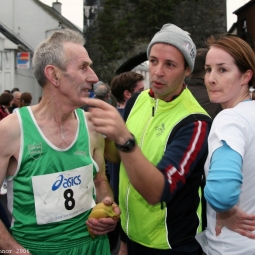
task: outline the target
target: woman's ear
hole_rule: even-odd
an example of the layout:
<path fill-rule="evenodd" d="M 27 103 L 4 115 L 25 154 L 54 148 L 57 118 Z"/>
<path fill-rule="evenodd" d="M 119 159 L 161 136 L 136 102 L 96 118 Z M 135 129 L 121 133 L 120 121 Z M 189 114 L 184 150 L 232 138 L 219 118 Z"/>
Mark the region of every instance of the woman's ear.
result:
<path fill-rule="evenodd" d="M 243 75 L 243 80 L 242 85 L 247 85 L 251 79 L 253 75 L 253 74 L 252 70 L 247 70 Z"/>

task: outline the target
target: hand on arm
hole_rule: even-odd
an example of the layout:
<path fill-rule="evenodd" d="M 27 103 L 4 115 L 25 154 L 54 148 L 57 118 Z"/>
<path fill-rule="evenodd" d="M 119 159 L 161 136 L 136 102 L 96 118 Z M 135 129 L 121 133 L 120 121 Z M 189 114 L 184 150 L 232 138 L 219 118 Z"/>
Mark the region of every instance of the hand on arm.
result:
<path fill-rule="evenodd" d="M 215 150 L 212 155 L 210 166 L 209 175 L 208 173 L 205 189 L 205 198 L 212 208 L 217 212 L 216 219 L 216 227 L 215 229 L 217 237 L 221 233 L 221 229 L 225 227 L 244 236 L 255 239 L 255 235 L 251 231 L 255 231 L 255 214 L 248 214 L 240 209 L 236 204 L 237 203 L 241 192 L 240 187 L 242 183 L 242 158 L 240 154 L 235 151 L 224 141 L 222 141 L 223 145 Z"/>
<path fill-rule="evenodd" d="M 226 227 L 231 230 L 249 238 L 254 239 L 255 239 L 255 234 L 251 232 L 255 230 L 255 214 L 248 214 L 240 209 L 239 207 L 235 206 L 233 208 L 225 212 L 218 212 L 217 215 L 217 219 L 215 231 L 216 231 L 216 236 L 218 236 L 221 232 L 222 227 Z"/>

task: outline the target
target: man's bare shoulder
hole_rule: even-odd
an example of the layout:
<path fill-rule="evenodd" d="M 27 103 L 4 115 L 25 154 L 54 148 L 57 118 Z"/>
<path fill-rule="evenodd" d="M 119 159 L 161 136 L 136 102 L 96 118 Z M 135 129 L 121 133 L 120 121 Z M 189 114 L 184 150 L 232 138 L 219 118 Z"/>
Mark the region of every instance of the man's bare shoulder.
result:
<path fill-rule="evenodd" d="M 16 113 L 14 113 L 9 115 L 0 121 L 0 128 L 1 140 L 2 140 L 1 144 L 4 144 L 4 142 L 10 143 L 20 137 L 20 127 L 18 117 Z"/>
<path fill-rule="evenodd" d="M 104 146 L 104 139 L 103 135 L 95 131 L 94 127 L 91 121 L 90 120 L 91 114 L 88 112 L 86 112 L 84 113 L 87 121 L 87 124 L 90 137 L 91 143 L 94 147 L 101 146 L 99 147 Z"/>
<path fill-rule="evenodd" d="M 85 112 L 84 110 L 85 117 L 87 122 L 87 124 L 89 131 L 90 135 L 95 135 L 97 136 L 98 134 L 95 130 L 93 125 L 90 119 L 91 118 L 91 114 L 89 112 Z"/>

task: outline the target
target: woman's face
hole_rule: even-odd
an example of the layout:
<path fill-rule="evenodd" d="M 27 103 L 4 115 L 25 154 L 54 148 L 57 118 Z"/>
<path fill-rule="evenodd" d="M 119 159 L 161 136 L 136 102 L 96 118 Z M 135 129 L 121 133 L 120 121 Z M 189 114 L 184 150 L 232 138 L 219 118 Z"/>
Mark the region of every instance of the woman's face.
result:
<path fill-rule="evenodd" d="M 225 108 L 227 108 L 223 106 L 231 106 L 235 105 L 238 101 L 244 90 L 248 90 L 248 81 L 245 85 L 245 74 L 242 74 L 235 63 L 234 58 L 228 53 L 222 49 L 212 46 L 208 52 L 206 57 L 205 68 L 205 83 L 208 93 L 211 102 L 215 103 L 219 103 Z"/>

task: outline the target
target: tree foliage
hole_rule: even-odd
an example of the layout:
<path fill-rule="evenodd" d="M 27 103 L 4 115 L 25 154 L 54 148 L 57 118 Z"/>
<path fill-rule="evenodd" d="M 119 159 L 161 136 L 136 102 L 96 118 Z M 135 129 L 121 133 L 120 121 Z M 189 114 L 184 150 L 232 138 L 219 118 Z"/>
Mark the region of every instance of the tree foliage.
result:
<path fill-rule="evenodd" d="M 106 0 L 102 0 L 103 9 L 98 15 L 97 26 L 98 30 L 97 37 L 94 38 L 95 42 L 101 46 L 100 49 L 104 51 L 110 60 L 114 56 L 118 58 L 118 52 L 124 52 L 134 47 L 133 41 L 146 38 L 150 39 L 155 32 L 162 27 L 163 24 L 167 23 L 171 23 L 173 7 L 182 0 Z"/>

